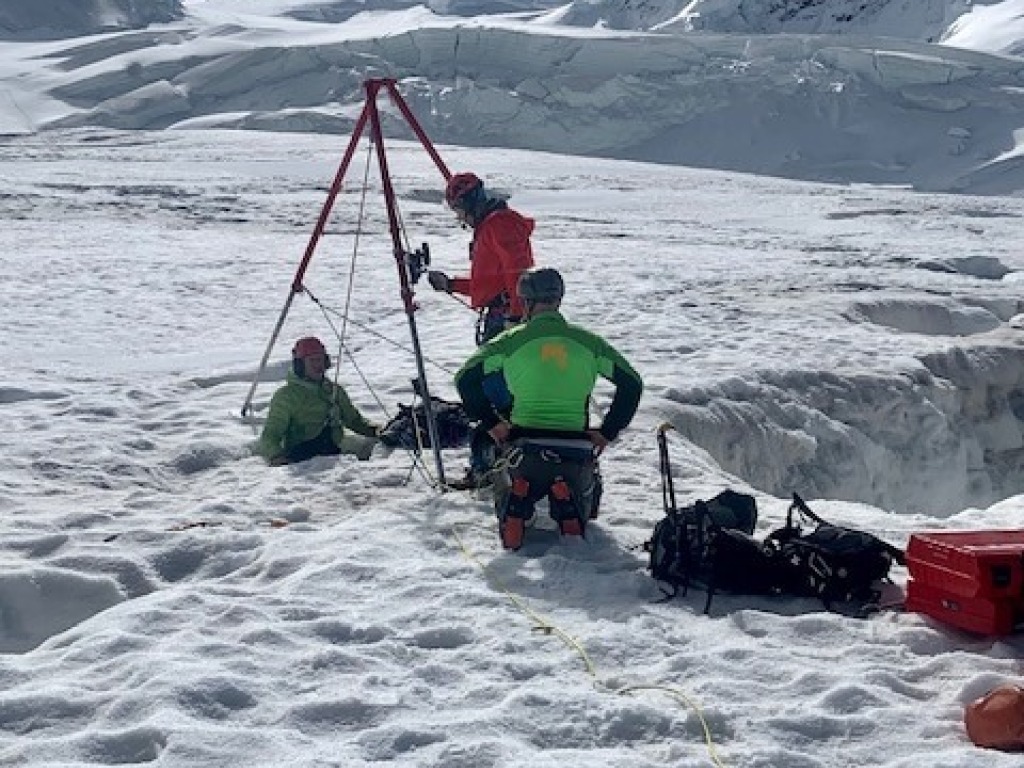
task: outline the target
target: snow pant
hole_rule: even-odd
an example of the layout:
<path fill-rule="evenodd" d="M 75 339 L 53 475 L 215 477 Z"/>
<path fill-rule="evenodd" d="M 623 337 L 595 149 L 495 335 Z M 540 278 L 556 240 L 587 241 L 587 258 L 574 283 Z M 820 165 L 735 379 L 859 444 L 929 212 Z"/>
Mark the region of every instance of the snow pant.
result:
<path fill-rule="evenodd" d="M 327 426 L 313 439 L 297 444 L 285 453 L 288 463 L 296 463 L 305 461 L 317 456 L 323 456 L 345 454 L 354 455 L 361 460 L 369 460 L 375 441 L 371 438 L 345 434 L 342 438 L 342 445 L 338 446 L 334 441 L 331 428 Z"/>
<path fill-rule="evenodd" d="M 574 518 L 579 519 L 582 529 L 589 520 L 597 517 L 597 505 L 601 492 L 600 474 L 594 456 L 592 443 L 585 439 L 545 438 L 529 438 L 514 441 L 504 450 L 500 470 L 494 474 L 494 502 L 499 521 L 507 516 L 529 519 L 534 515 L 536 502 L 547 497 L 551 517 L 557 522 Z"/>
<path fill-rule="evenodd" d="M 484 484 L 496 461 L 498 454 L 498 447 L 482 425 L 475 425 L 470 440 L 470 473 L 476 480 L 478 485 Z M 485 375 L 482 384 L 484 392 L 494 409 L 505 418 L 511 409 L 512 399 L 502 372 Z"/>
<path fill-rule="evenodd" d="M 478 425 L 473 428 L 470 440 L 470 472 L 480 483 L 492 471 L 498 456 L 498 448 L 494 441 L 483 427 Z"/>
<path fill-rule="evenodd" d="M 486 307 L 479 316 L 477 323 L 475 339 L 478 346 L 486 343 L 505 330 L 520 322 L 522 318 L 507 315 L 503 304 L 499 305 Z"/>

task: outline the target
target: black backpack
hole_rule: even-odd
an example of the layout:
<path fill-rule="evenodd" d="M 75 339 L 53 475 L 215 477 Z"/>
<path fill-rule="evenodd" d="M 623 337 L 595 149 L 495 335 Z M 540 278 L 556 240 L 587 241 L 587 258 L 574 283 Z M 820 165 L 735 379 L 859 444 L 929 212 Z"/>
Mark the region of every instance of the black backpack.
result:
<path fill-rule="evenodd" d="M 692 584 L 706 590 L 707 596 L 704 612 L 709 612 L 714 593 L 719 590 L 745 594 L 770 594 L 777 588 L 779 563 L 775 554 L 752 535 L 756 521 L 756 506 L 752 496 L 727 490 L 712 499 L 670 512 L 656 524 L 652 537 L 644 546 L 649 553 L 649 569 L 655 579 L 671 586 L 671 591 L 663 590 L 669 600 Z"/>
<path fill-rule="evenodd" d="M 381 431 L 379 439 L 386 446 L 404 448 L 418 453 L 421 447 L 428 448 L 432 447 L 426 417 L 424 404 L 421 402 L 414 407 L 398 404 L 399 412 Z M 436 422 L 438 438 L 442 449 L 458 448 L 468 444 L 473 426 L 461 403 L 447 401 L 431 396 L 432 410 Z"/>
<path fill-rule="evenodd" d="M 663 590 L 668 600 L 695 584 L 708 590 L 704 613 L 708 613 L 716 589 L 739 594 L 783 594 L 818 597 L 830 610 L 835 603 L 858 602 L 861 607 L 878 601 L 879 582 L 887 578 L 892 563 L 905 563 L 903 552 L 870 534 L 828 523 L 817 516 L 795 492 L 787 516 L 786 525 L 770 534 L 762 543 L 752 536 L 758 518 L 754 497 L 727 489 L 708 501 L 699 501 L 680 510 L 676 506 L 665 432 L 665 425 L 658 432 L 664 516 L 656 525 L 651 539 L 643 545 L 649 556 L 648 567 L 655 579 L 669 585 L 672 591 Z M 815 523 L 813 530 L 805 533 L 799 520 L 805 519 Z"/>
<path fill-rule="evenodd" d="M 766 593 L 777 580 L 774 574 L 777 567 L 772 554 L 753 535 L 757 520 L 756 501 L 752 496 L 727 489 L 708 501 L 700 500 L 682 509 L 677 509 L 665 434 L 665 426 L 658 431 L 663 501 L 665 517 L 656 524 L 652 537 L 643 546 L 649 554 L 648 567 L 655 579 L 668 585 L 672 591 L 664 590 L 667 600 L 675 597 L 681 590 L 683 595 L 691 584 L 706 589 L 707 597 L 704 612 L 708 613 L 716 589 L 744 593 Z"/>
<path fill-rule="evenodd" d="M 868 533 L 828 523 L 814 513 L 797 493 L 793 493 L 793 500 L 787 515 L 786 525 L 770 534 L 764 544 L 787 565 L 783 582 L 778 585 L 782 591 L 792 594 L 820 598 L 827 608 L 834 603 L 856 602 L 865 605 L 877 602 L 880 591 L 880 582 L 887 578 L 893 563 L 905 564 L 904 552 Z M 794 524 L 794 513 L 814 524 L 814 528 L 805 534 L 799 519 Z"/>

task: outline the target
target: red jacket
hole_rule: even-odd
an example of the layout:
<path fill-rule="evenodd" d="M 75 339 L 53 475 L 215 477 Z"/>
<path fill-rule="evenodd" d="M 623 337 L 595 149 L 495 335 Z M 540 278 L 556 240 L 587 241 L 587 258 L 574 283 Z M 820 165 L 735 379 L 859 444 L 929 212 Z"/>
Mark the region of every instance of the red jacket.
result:
<path fill-rule="evenodd" d="M 504 292 L 509 298 L 508 316 L 522 317 L 523 307 L 517 291 L 517 282 L 521 273 L 534 265 L 530 237 L 535 225 L 534 220 L 508 208 L 502 208 L 487 215 L 475 229 L 472 243 L 470 247 L 471 269 L 469 277 L 454 277 L 451 282 L 451 290 L 469 297 L 471 306 L 478 309 L 486 307 Z"/>

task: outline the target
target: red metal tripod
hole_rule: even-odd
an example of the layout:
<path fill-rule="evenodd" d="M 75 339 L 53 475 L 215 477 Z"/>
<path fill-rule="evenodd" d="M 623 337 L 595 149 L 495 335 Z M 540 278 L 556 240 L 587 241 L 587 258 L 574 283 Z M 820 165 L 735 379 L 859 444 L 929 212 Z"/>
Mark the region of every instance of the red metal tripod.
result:
<path fill-rule="evenodd" d="M 414 267 L 409 253 L 403 248 L 396 199 L 389 172 L 377 102 L 378 96 L 382 89 L 386 91 L 432 159 L 446 181 L 450 178 L 450 172 L 397 89 L 395 79 L 382 78 L 365 80 L 366 100 L 320 214 L 292 282 L 289 293 L 242 408 L 243 418 L 251 412 L 252 402 L 258 383 L 296 295 L 304 291 L 303 279 L 323 233 L 358 143 L 368 123 L 371 137 L 376 150 L 403 304 L 408 319 L 419 379 L 419 392 L 423 400 L 440 488 L 445 489 L 444 470 L 440 452 L 440 442 L 433 411 L 415 318 L 414 291 L 410 272 Z"/>

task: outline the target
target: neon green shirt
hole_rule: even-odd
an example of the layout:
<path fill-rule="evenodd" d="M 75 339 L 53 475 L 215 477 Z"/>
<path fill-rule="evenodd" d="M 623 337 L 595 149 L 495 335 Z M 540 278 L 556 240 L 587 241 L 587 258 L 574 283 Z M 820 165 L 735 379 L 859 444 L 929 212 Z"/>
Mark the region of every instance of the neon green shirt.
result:
<path fill-rule="evenodd" d="M 616 395 L 600 429 L 608 439 L 613 439 L 629 422 L 635 413 L 642 391 L 642 379 L 625 358 L 600 336 L 567 322 L 558 311 L 548 311 L 535 316 L 526 323 L 508 330 L 477 350 L 456 374 L 456 383 L 470 417 L 479 419 L 486 428 L 498 421 L 484 394 L 483 382 L 488 376 L 502 375 L 512 396 L 511 424 L 528 429 L 567 431 L 582 431 L 588 428 L 588 407 L 590 397 L 599 376 L 616 384 Z"/>

